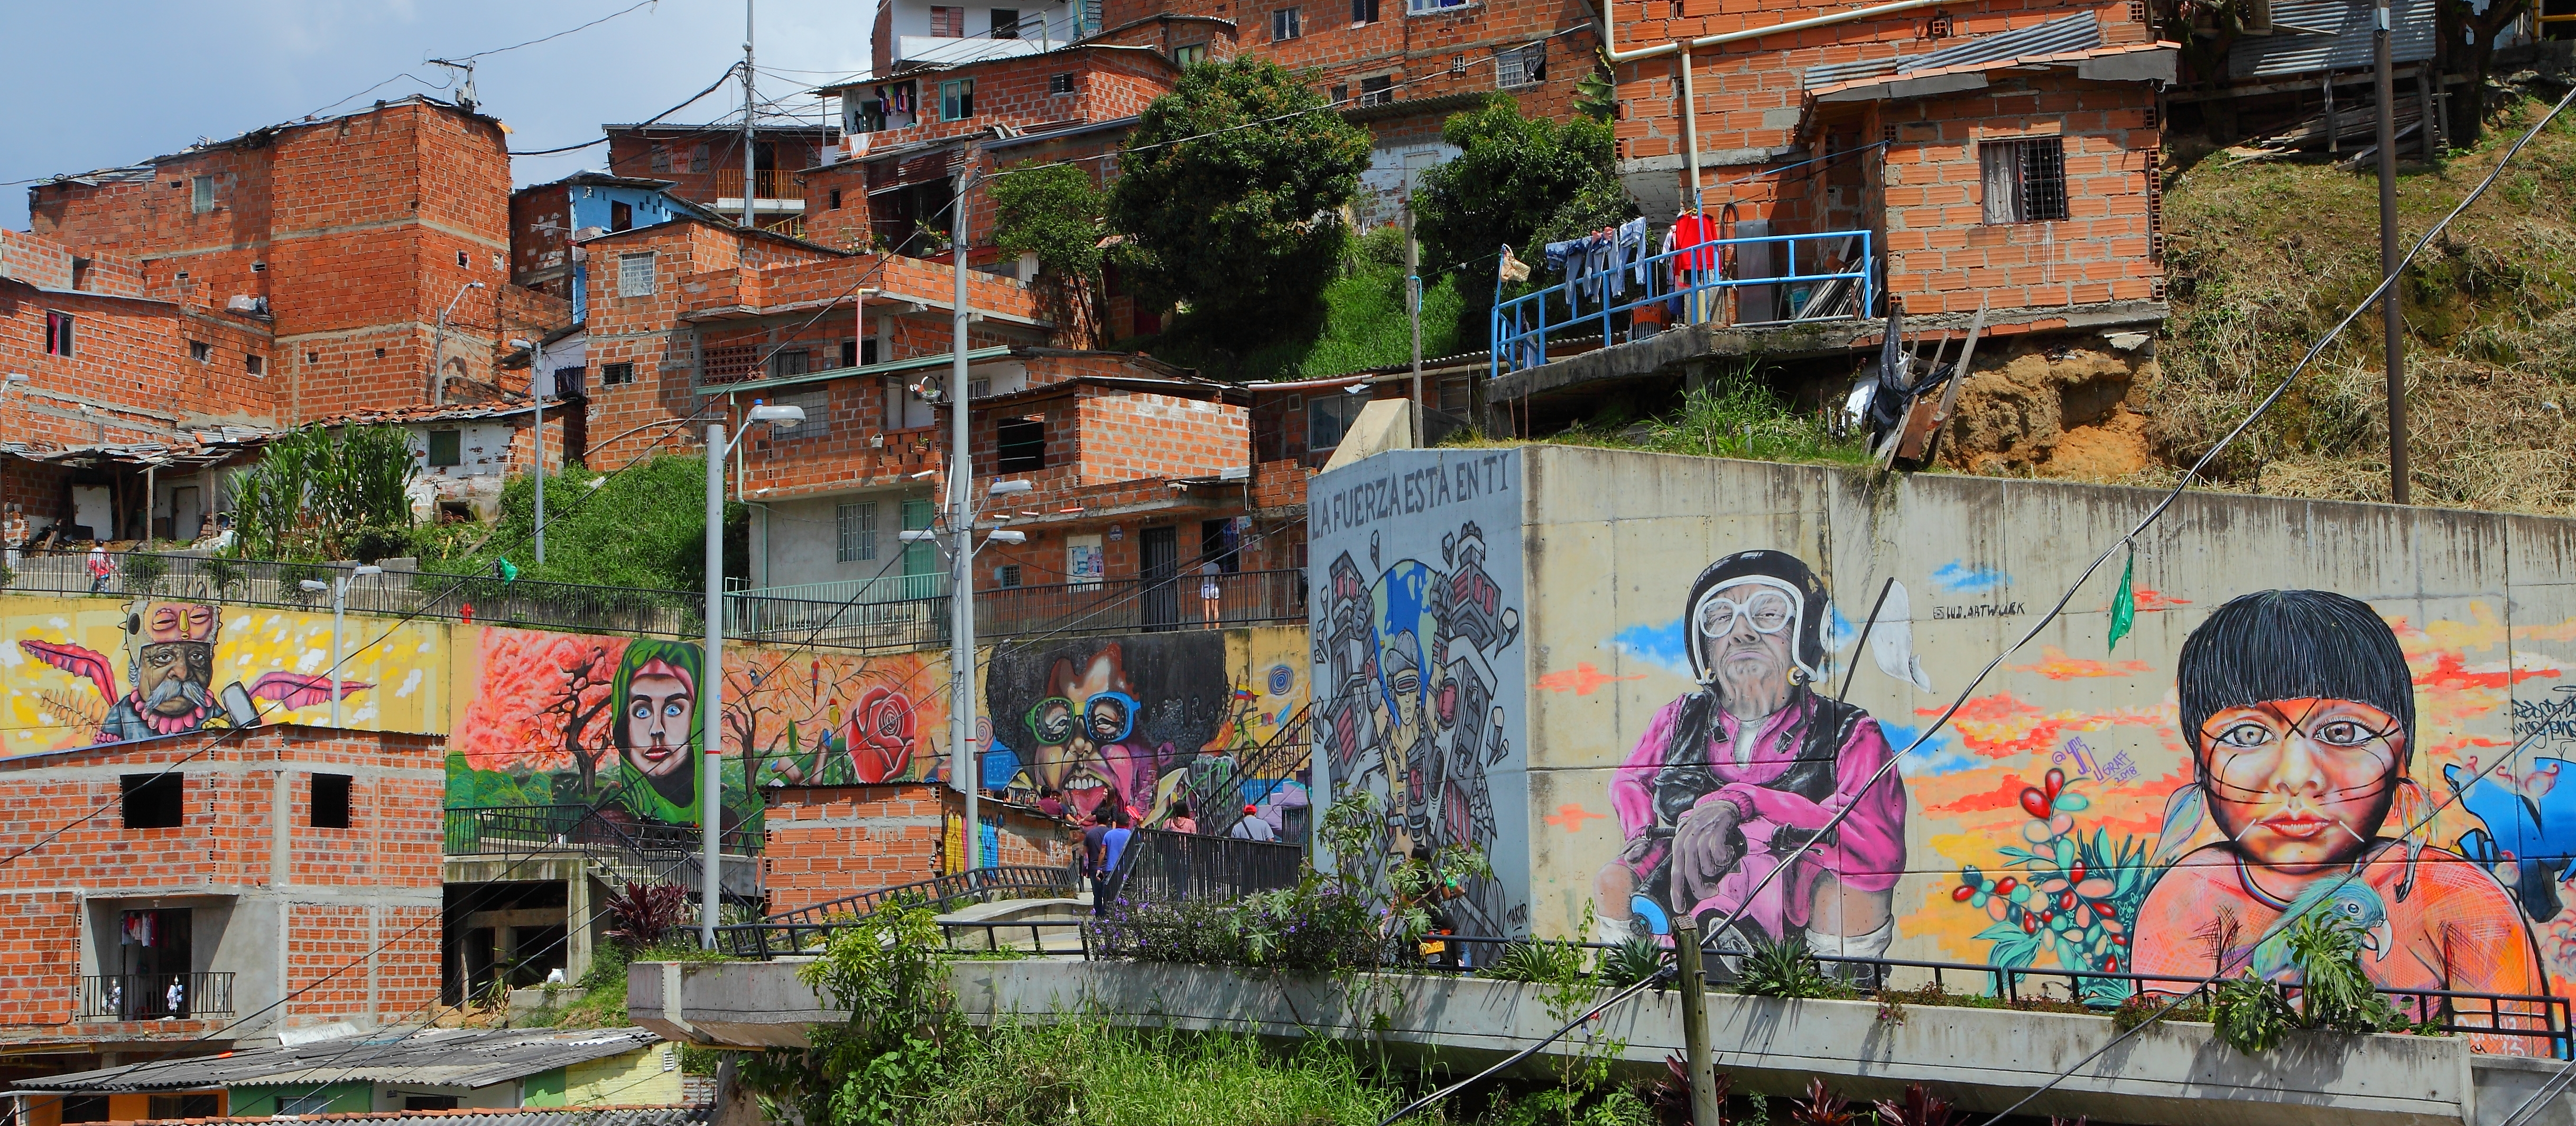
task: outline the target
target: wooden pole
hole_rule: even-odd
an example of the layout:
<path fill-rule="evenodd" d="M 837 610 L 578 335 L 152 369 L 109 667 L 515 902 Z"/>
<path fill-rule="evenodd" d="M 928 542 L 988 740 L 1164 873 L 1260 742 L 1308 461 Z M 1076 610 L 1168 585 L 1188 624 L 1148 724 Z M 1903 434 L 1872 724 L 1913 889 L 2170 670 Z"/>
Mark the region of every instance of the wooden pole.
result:
<path fill-rule="evenodd" d="M 2375 101 L 2380 249 L 2383 279 L 2399 269 L 2401 258 L 2398 235 L 2391 16 L 2388 0 L 2378 0 L 2374 7 Z M 2391 502 L 2402 505 L 2410 503 L 2408 441 L 2400 289 L 2392 284 L 2381 299 L 2389 424 Z M 2429 120 L 2418 125 L 2429 129 Z"/>
<path fill-rule="evenodd" d="M 1688 1068 L 1693 1120 L 1696 1126 L 1720 1126 L 1721 1116 L 1714 1088 L 1714 1074 L 1707 1029 L 1701 938 L 1696 919 L 1685 917 L 1674 923 L 1674 942 L 1682 996 L 1686 1064 Z"/>

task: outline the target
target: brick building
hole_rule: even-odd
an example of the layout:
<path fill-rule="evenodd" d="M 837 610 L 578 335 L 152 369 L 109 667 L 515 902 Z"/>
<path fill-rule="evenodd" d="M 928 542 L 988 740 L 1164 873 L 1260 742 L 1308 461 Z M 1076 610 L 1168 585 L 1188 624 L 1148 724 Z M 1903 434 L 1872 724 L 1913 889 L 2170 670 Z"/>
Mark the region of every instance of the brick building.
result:
<path fill-rule="evenodd" d="M 608 174 L 621 178 L 669 181 L 668 192 L 676 198 L 707 207 L 739 222 L 744 210 L 744 131 L 736 125 L 612 124 L 602 126 L 609 140 Z M 818 164 L 839 141 L 839 133 L 829 120 L 803 119 L 764 111 L 755 118 L 751 135 L 753 174 L 751 209 L 756 226 L 781 228 L 792 234 L 805 208 L 802 194 L 794 190 L 792 173 Z"/>
<path fill-rule="evenodd" d="M 926 880 L 958 869 L 962 855 L 950 842 L 963 815 L 963 797 L 944 784 L 916 784 L 838 787 L 783 787 L 769 790 L 762 881 L 772 915 L 795 911 L 871 890 Z M 983 854 L 991 864 L 1065 868 L 1072 860 L 1071 833 L 1064 822 L 1000 802 L 985 802 L 978 811 L 989 829 Z"/>
<path fill-rule="evenodd" d="M 0 847 L 19 857 L 0 901 L 0 935 L 15 955 L 0 976 L 0 1064 L 25 1077 L 275 1041 L 282 1035 L 337 1026 L 361 1030 L 414 1018 L 438 995 L 442 741 L 433 737 L 288 727 L 234 730 L 0 760 Z"/>

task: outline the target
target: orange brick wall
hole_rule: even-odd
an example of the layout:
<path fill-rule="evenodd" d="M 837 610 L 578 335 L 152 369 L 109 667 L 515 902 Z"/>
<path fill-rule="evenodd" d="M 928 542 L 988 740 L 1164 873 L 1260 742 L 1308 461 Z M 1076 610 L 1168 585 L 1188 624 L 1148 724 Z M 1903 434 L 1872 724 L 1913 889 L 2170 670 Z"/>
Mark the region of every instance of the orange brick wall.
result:
<path fill-rule="evenodd" d="M 937 874 L 941 814 L 940 787 L 916 784 L 838 788 L 790 788 L 770 791 L 762 875 L 771 913 L 790 911 L 876 888 L 929 879 Z"/>

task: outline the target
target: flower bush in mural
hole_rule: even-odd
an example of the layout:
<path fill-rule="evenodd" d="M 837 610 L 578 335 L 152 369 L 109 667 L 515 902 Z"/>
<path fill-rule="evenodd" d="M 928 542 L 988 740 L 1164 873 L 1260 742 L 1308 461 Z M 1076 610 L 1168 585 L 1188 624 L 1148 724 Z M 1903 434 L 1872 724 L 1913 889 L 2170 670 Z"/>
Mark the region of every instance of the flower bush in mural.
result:
<path fill-rule="evenodd" d="M 2062 967 L 2111 973 L 2126 972 L 2133 919 L 2149 883 L 2145 845 L 2125 836 L 2115 843 L 2106 830 L 2097 829 L 2088 839 L 2072 817 L 2090 804 L 2060 769 L 2050 769 L 2039 786 L 2022 789 L 2016 804 L 2030 818 L 2019 831 L 2028 847 L 2006 846 L 1998 851 L 2006 866 L 2020 871 L 1990 875 L 1973 865 L 1963 866 L 1951 900 L 1985 911 L 1994 922 L 1974 937 L 1990 943 L 1989 961 L 1998 966 L 2027 967 L 2044 951 L 2052 953 Z M 2131 991 L 2127 982 L 2111 979 L 2087 979 L 2080 993 L 2089 1001 L 2116 1002 Z"/>

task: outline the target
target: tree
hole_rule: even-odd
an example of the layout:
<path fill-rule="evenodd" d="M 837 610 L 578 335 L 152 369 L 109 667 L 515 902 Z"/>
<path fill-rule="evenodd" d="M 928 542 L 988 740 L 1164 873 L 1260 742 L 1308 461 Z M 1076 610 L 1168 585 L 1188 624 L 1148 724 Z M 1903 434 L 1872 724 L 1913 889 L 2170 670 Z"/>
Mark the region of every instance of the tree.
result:
<path fill-rule="evenodd" d="M 305 561 L 375 558 L 399 553 L 413 520 L 408 488 L 418 473 L 403 430 L 389 426 L 350 427 L 337 434 L 316 425 L 288 433 L 269 443 L 258 463 L 233 475 L 235 553 L 247 558 Z"/>
<path fill-rule="evenodd" d="M 2435 0 L 2436 71 L 2442 73 L 2465 73 L 2468 80 L 2461 97 L 2449 103 L 2448 126 L 2443 141 L 2456 148 L 2474 144 L 2482 134 L 2488 102 L 2486 85 L 2496 38 L 2521 18 L 2528 8 L 2528 0 L 2488 0 L 2482 13 L 2468 0 Z M 2466 55 L 2464 67 L 2460 55 Z"/>
<path fill-rule="evenodd" d="M 1246 344 L 1259 343 L 1312 318 L 1339 265 L 1347 233 L 1339 210 L 1352 200 L 1371 155 L 1367 133 L 1325 109 L 1326 102 L 1295 74 L 1266 60 L 1241 55 L 1225 63 L 1193 66 L 1172 91 L 1147 106 L 1121 157 L 1122 175 L 1110 194 L 1109 223 L 1127 238 L 1118 264 L 1148 299 L 1186 302 L 1212 335 Z"/>
<path fill-rule="evenodd" d="M 1042 274 L 1055 281 L 1055 297 L 1065 311 L 1083 310 L 1095 325 L 1106 322 L 1096 304 L 1100 293 L 1102 221 L 1108 198 L 1085 168 L 1076 165 L 1023 162 L 991 179 L 988 192 L 996 208 L 997 245 L 1005 254 L 1035 253 Z"/>
<path fill-rule="evenodd" d="M 1496 93 L 1480 107 L 1450 116 L 1443 125 L 1442 140 L 1460 150 L 1460 155 L 1425 172 L 1414 193 L 1417 233 L 1424 243 L 1425 262 L 1434 268 L 1470 261 L 1484 263 L 1503 244 L 1523 246 L 1537 236 L 1567 228 L 1588 229 L 1604 217 L 1613 223 L 1636 214 L 1614 174 L 1615 143 L 1609 124 L 1581 115 L 1562 125 L 1547 118 L 1524 118 L 1513 98 Z M 1483 339 L 1485 318 L 1493 300 L 1490 268 L 1470 271 L 1459 287 L 1467 303 L 1468 339 Z"/>

